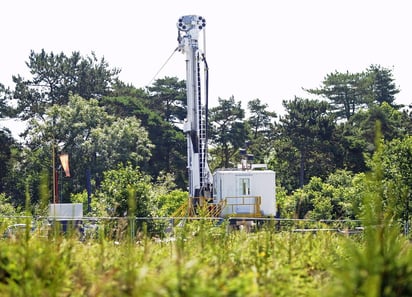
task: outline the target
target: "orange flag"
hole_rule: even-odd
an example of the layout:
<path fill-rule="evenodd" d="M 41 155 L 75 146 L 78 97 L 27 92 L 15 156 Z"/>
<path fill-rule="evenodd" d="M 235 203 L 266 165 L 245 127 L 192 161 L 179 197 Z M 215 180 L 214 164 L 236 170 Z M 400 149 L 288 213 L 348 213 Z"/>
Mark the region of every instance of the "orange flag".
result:
<path fill-rule="evenodd" d="M 60 160 L 65 173 L 66 178 L 67 177 L 70 177 L 69 160 L 69 155 L 67 153 L 63 153 L 59 155 L 60 159 Z"/>

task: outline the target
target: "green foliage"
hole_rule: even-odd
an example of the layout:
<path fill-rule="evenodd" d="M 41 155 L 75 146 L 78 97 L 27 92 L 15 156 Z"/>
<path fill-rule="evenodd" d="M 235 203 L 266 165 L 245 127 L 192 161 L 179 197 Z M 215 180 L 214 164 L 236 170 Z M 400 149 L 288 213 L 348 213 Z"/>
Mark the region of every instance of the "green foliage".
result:
<path fill-rule="evenodd" d="M 62 192 L 64 189 L 63 201 L 69 201 L 69 192 L 74 193 L 82 192 L 85 188 L 86 178 L 86 170 L 91 169 L 92 177 L 97 185 L 101 181 L 103 171 L 116 167 L 118 163 L 125 164 L 130 161 L 133 165 L 145 164 L 150 157 L 152 145 L 145 130 L 137 119 L 129 117 L 123 118 L 117 118 L 106 113 L 103 108 L 99 106 L 97 100 L 92 99 L 86 100 L 78 96 L 71 96 L 67 106 L 59 106 L 55 105 L 47 110 L 47 121 L 38 121 L 34 119 L 30 122 L 30 130 L 28 134 L 30 141 L 30 145 L 26 155 L 27 166 L 26 170 L 36 178 L 36 173 L 50 169 L 54 145 L 57 160 L 60 153 L 65 151 L 69 154 L 71 178 L 59 181 Z M 32 192 L 31 197 L 37 197 L 37 192 Z"/>
<path fill-rule="evenodd" d="M 177 185 L 181 188 L 186 188 L 187 173 L 186 164 L 186 143 L 184 133 L 171 123 L 165 121 L 157 109 L 153 110 L 149 108 L 148 100 L 150 101 L 147 94 L 141 90 L 136 89 L 131 86 L 127 87 L 124 86 L 114 92 L 118 97 L 106 97 L 100 102 L 110 113 L 120 117 L 136 117 L 141 121 L 141 125 L 147 130 L 149 139 L 153 143 L 152 154 L 150 160 L 140 165 L 141 170 L 148 173 L 154 178 L 158 178 L 159 172 L 165 172 L 172 173 L 175 177 Z"/>
<path fill-rule="evenodd" d="M 400 108 L 394 104 L 395 96 L 399 91 L 396 86 L 393 79 L 392 70 L 376 65 L 371 65 L 365 72 L 359 73 L 341 73 L 336 71 L 327 75 L 323 82 L 323 86 L 318 89 L 307 89 L 309 93 L 322 96 L 330 101 L 333 110 L 338 118 L 342 118 L 348 120 L 358 111 L 362 108 L 369 107 L 375 105 L 380 105 L 385 102 L 395 108 Z"/>
<path fill-rule="evenodd" d="M 10 92 L 9 88 L 6 88 L 1 82 L 0 85 L 0 119 L 3 118 L 5 118 L 12 115 L 12 109 L 10 105 Z"/>
<path fill-rule="evenodd" d="M 301 189 L 295 192 L 293 196 L 296 197 L 296 214 L 298 218 L 304 218 L 318 220 L 328 220 L 332 219 L 333 211 L 332 201 L 331 196 L 331 188 L 327 185 L 322 183 L 321 178 L 312 178 L 308 185 L 306 185 Z"/>
<path fill-rule="evenodd" d="M 393 76 L 392 69 L 385 68 L 379 65 L 371 65 L 367 70 L 367 78 L 366 76 L 367 83 L 367 87 L 370 91 L 373 102 L 379 105 L 386 103 L 392 107 L 397 109 L 401 106 L 395 105 L 395 95 L 399 93 L 400 91 L 395 84 Z"/>
<path fill-rule="evenodd" d="M 349 72 L 343 73 L 336 71 L 326 76 L 323 82 L 323 85 L 320 89 L 306 90 L 310 93 L 322 96 L 330 100 L 332 108 L 335 112 L 338 118 L 348 119 L 355 114 L 355 112 L 367 102 L 366 98 L 363 95 L 364 88 L 362 88 L 363 84 L 363 74 L 357 73 L 354 74 Z"/>
<path fill-rule="evenodd" d="M 0 191 L 11 197 L 14 205 L 24 205 L 26 189 L 32 203 L 39 203 L 40 172 L 50 171 L 53 147 L 57 153 L 69 151 L 72 177 L 59 180 L 59 188 L 63 201 L 68 202 L 71 196 L 84 192 L 87 172 L 91 171 L 93 190 L 98 189 L 103 178 L 103 172 L 113 169 L 120 163 L 138 166 L 141 172 L 155 180 L 164 173 L 173 174 L 178 189 L 186 189 L 187 180 L 185 136 L 179 127 L 186 115 L 185 82 L 172 77 L 156 80 L 153 85 L 145 89 L 123 83 L 117 77 L 119 70 L 110 68 L 108 63 L 94 54 L 84 57 L 75 51 L 70 55 L 31 51 L 27 64 L 31 74 L 27 80 L 19 75 L 13 77 L 15 87 L 13 92 L 0 83 L 0 117 L 10 116 L 9 99 L 16 98 L 18 118 L 30 120 L 23 150 L 15 143 L 8 131 L 1 130 L 0 167 Z M 210 162 L 211 168 L 235 166 L 239 162 L 238 150 L 247 144 L 249 153 L 255 154 L 255 162 L 268 162 L 270 168 L 278 172 L 278 185 L 287 191 L 282 212 L 289 217 L 295 217 L 296 205 L 300 205 L 300 216 L 312 218 L 355 218 L 360 207 L 359 194 L 362 190 L 360 185 L 336 186 L 329 184 L 328 177 L 339 168 L 358 173 L 366 172 L 367 166 L 364 156 L 374 153 L 374 122 L 379 119 L 382 124 L 382 131 L 387 141 L 398 139 L 402 141 L 411 132 L 412 118 L 408 111 L 399 112 L 400 106 L 395 104 L 395 97 L 399 92 L 390 70 L 375 64 L 360 73 L 341 73 L 337 71 L 326 76 L 320 88 L 306 91 L 328 101 L 296 98 L 285 102 L 286 114 L 275 124 L 276 113 L 268 111 L 268 106 L 257 99 L 248 101 L 248 119 L 240 104 L 232 97 L 227 100 L 219 99 L 218 106 L 210 109 L 209 126 Z M 393 177 L 386 175 L 387 181 L 403 185 L 398 190 L 397 217 L 408 227 L 410 208 L 409 180 L 400 177 L 407 167 L 393 168 L 389 165 L 404 163 L 388 157 L 387 163 Z M 295 191 L 311 182 L 312 177 L 319 177 L 326 184 L 318 188 Z M 393 156 L 405 153 L 393 148 Z M 79 198 L 84 202 L 84 194 L 79 194 Z M 51 189 L 51 179 L 46 186 Z M 163 201 L 158 205 L 168 205 Z"/>
<path fill-rule="evenodd" d="M 383 171 L 382 183 L 393 191 L 392 203 L 386 202 L 392 208 L 394 219 L 402 222 L 405 234 L 409 234 L 410 222 L 410 217 L 412 210 L 411 206 L 412 192 L 412 137 L 407 137 L 401 140 L 397 139 L 383 143 L 379 161 L 382 163 Z M 371 167 L 375 163 L 374 159 L 370 159 L 369 163 Z"/>
<path fill-rule="evenodd" d="M 282 102 L 288 113 L 280 119 L 280 124 L 278 128 L 278 141 L 290 144 L 294 149 L 287 145 L 276 145 L 275 148 L 286 150 L 290 152 L 280 151 L 276 153 L 277 156 L 283 156 L 285 152 L 285 156 L 292 157 L 287 159 L 289 168 L 292 167 L 294 171 L 289 170 L 287 174 L 295 176 L 299 176 L 299 187 L 303 187 L 313 176 L 324 177 L 336 169 L 335 158 L 332 146 L 333 135 L 335 127 L 334 120 L 334 116 L 328 112 L 328 104 L 323 101 L 304 99 L 296 97 L 294 100 Z M 283 171 L 282 168 L 275 168 L 276 171 Z"/>
<path fill-rule="evenodd" d="M 7 216 L 5 217 L 17 215 L 21 214 L 21 211 L 12 204 L 11 201 L 10 197 L 7 197 L 4 193 L 0 193 L 0 216 Z"/>
<path fill-rule="evenodd" d="M 309 183 L 302 188 L 289 195 L 282 195 L 281 203 L 285 205 L 283 216 L 287 218 L 302 218 L 317 220 L 339 220 L 358 219 L 361 205 L 361 196 L 365 190 L 363 183 L 363 175 L 361 174 L 355 176 L 347 171 L 337 171 L 333 173 L 324 181 L 317 177 L 312 178 Z"/>
<path fill-rule="evenodd" d="M 224 99 L 218 98 L 219 106 L 210 109 L 210 125 L 209 130 L 210 140 L 213 148 L 210 151 L 212 157 L 211 168 L 229 168 L 235 166 L 239 161 L 234 158 L 237 154 L 239 148 L 243 148 L 247 139 L 247 128 L 244 122 L 242 121 L 245 113 L 241 106 L 241 102 L 236 102 L 233 96 L 228 99 Z"/>
<path fill-rule="evenodd" d="M 312 178 L 309 184 L 311 186 L 308 192 L 311 197 L 310 199 L 313 204 L 313 211 L 309 214 L 309 218 L 317 220 L 329 220 L 333 218 L 333 207 L 332 203 L 333 191 L 334 188 L 332 186 L 324 184 L 319 178 Z"/>
<path fill-rule="evenodd" d="M 81 203 L 83 206 L 83 211 L 86 215 L 87 216 L 91 215 L 87 213 L 88 207 L 89 209 L 88 199 L 88 195 L 87 191 L 83 191 L 83 192 L 72 194 L 70 196 L 70 202 L 73 203 Z"/>
<path fill-rule="evenodd" d="M 279 173 L 276 177 L 278 185 L 282 186 L 289 193 L 293 192 L 295 189 L 299 188 L 299 182 L 298 173 L 300 169 L 299 157 L 299 152 L 297 148 L 293 146 L 290 139 L 286 138 L 287 139 L 279 139 L 275 140 L 274 146 L 274 150 L 269 155 L 267 163 L 269 168 Z"/>
<path fill-rule="evenodd" d="M 116 217 L 121 216 L 132 215 L 129 213 L 130 199 L 135 201 L 134 207 L 135 211 L 133 215 L 137 217 L 150 217 L 153 212 L 154 199 L 152 191 L 152 185 L 150 181 L 150 177 L 141 173 L 138 167 L 135 167 L 130 164 L 124 165 L 119 164 L 117 169 L 106 171 L 100 188 L 94 196 L 92 206 L 94 211 L 98 216 L 107 215 Z"/>
<path fill-rule="evenodd" d="M 12 137 L 11 132 L 7 129 L 4 128 L 0 130 L 0 193 L 10 190 L 10 186 L 8 186 L 8 182 L 7 178 L 12 170 L 12 160 L 13 162 L 12 153 L 13 147 L 16 145 Z"/>
<path fill-rule="evenodd" d="M 399 137 L 404 137 L 411 123 L 406 114 L 399 111 L 400 106 L 395 104 L 395 95 L 400 92 L 393 80 L 392 70 L 384 68 L 378 65 L 372 65 L 362 73 L 341 73 L 337 71 L 326 76 L 321 87 L 317 89 L 306 90 L 311 94 L 319 95 L 328 100 L 332 111 L 340 121 L 335 123 L 336 127 L 333 145 L 334 154 L 339 157 L 335 160 L 338 168 L 351 170 L 355 173 L 365 172 L 367 168 L 363 157 L 364 153 L 372 154 L 374 150 L 374 130 L 376 119 L 382 122 L 382 132 L 387 141 Z"/>
<path fill-rule="evenodd" d="M 275 127 L 274 120 L 277 116 L 275 112 L 268 111 L 268 104 L 263 104 L 259 99 L 255 99 L 248 102 L 248 108 L 250 115 L 247 120 L 250 131 L 248 151 L 254 155 L 254 163 L 265 163 L 267 157 L 269 153 L 273 148 L 274 135 L 275 135 L 274 131 Z"/>
<path fill-rule="evenodd" d="M 292 217 L 289 215 L 294 213 L 295 205 L 295 201 L 291 200 L 287 193 L 286 189 L 280 186 L 276 186 L 276 203 L 277 213 L 280 217 L 285 218 L 294 218 L 292 214 Z"/>
<path fill-rule="evenodd" d="M 357 118 L 355 114 L 348 122 L 338 125 L 336 131 L 336 140 L 335 144 L 337 148 L 341 153 L 341 159 L 340 161 L 341 167 L 351 171 L 354 173 L 366 172 L 367 168 L 364 158 L 364 153 L 369 151 L 371 147 L 368 142 L 363 136 L 364 132 L 361 127 L 359 127 L 358 123 L 352 121 L 353 118 Z"/>
<path fill-rule="evenodd" d="M 15 87 L 13 94 L 18 103 L 17 110 L 21 119 L 26 120 L 34 117 L 39 118 L 44 118 L 45 113 L 48 108 L 54 105 L 67 105 L 70 93 L 86 98 L 99 98 L 107 94 L 110 90 L 111 84 L 121 70 L 115 69 L 109 69 L 109 65 L 104 58 L 99 60 L 94 53 L 86 57 L 82 57 L 79 52 L 73 52 L 71 56 L 66 56 L 63 52 L 59 54 L 47 53 L 44 49 L 38 53 L 31 51 L 29 57 L 29 61 L 26 63 L 33 78 L 27 80 L 19 75 L 13 76 L 13 80 Z"/>
<path fill-rule="evenodd" d="M 358 141 L 363 141 L 365 144 L 362 151 L 372 155 L 375 148 L 374 140 L 375 134 L 375 124 L 378 120 L 381 124 L 381 131 L 383 136 L 386 141 L 389 141 L 393 139 L 405 137 L 407 134 L 405 127 L 406 120 L 404 114 L 385 102 L 380 105 L 375 105 L 370 107 L 369 109 L 360 111 L 353 116 L 345 125 L 348 129 L 350 134 L 344 137 L 356 137 Z"/>
<path fill-rule="evenodd" d="M 153 204 L 152 215 L 158 217 L 171 217 L 179 207 L 181 207 L 183 203 L 187 201 L 188 197 L 188 192 L 180 189 L 176 189 L 176 185 L 172 174 L 161 172 L 159 176 L 155 183 L 152 184 Z"/>
<path fill-rule="evenodd" d="M 363 206 L 364 243 L 359 245 L 349 240 L 345 249 L 348 257 L 340 261 L 335 273 L 335 279 L 330 288 L 330 296 L 410 296 L 412 292 L 412 269 L 411 265 L 412 253 L 409 242 L 402 236 L 393 211 L 393 206 L 396 201 L 396 185 L 385 183 L 384 177 L 383 148 L 378 135 L 376 143 L 377 149 L 370 164 L 372 170 L 366 177 L 364 181 L 365 187 Z"/>
<path fill-rule="evenodd" d="M 186 116 L 186 86 L 185 81 L 180 80 L 180 82 L 177 77 L 164 77 L 166 78 L 156 80 L 152 86 L 148 87 L 148 90 L 150 94 L 146 102 L 147 106 L 152 110 L 157 112 L 163 120 L 171 124 L 182 123 Z"/>
<path fill-rule="evenodd" d="M 156 212 L 158 216 L 163 217 L 169 217 L 173 215 L 184 202 L 188 200 L 189 197 L 187 191 L 177 190 L 172 190 L 172 191 L 165 193 L 161 195 L 157 195 L 155 199 L 156 200 L 157 210 Z"/>
<path fill-rule="evenodd" d="M 274 233 L 268 229 L 254 233 L 234 232 L 226 232 L 226 226 L 216 227 L 211 226 L 208 221 L 197 221 L 186 225 L 178 230 L 174 239 L 161 241 L 148 238 L 144 233 L 133 245 L 128 241 L 117 243 L 103 239 L 81 242 L 73 238 L 54 237 L 50 240 L 34 237 L 30 237 L 24 245 L 21 241 L 0 241 L 0 296 L 6 296 L 143 296 L 315 296 L 319 296 L 321 290 L 329 281 L 328 267 L 335 261 L 343 237 L 330 234 L 320 234 L 316 236 L 310 234 Z"/>
<path fill-rule="evenodd" d="M 335 219 L 359 219 L 361 204 L 362 206 L 362 195 L 365 191 L 363 181 L 364 174 L 352 174 L 352 172 L 343 170 L 338 170 L 338 171 L 330 175 L 325 182 L 327 187 L 329 188 L 332 194 L 332 203 L 333 207 L 332 212 L 332 217 Z"/>

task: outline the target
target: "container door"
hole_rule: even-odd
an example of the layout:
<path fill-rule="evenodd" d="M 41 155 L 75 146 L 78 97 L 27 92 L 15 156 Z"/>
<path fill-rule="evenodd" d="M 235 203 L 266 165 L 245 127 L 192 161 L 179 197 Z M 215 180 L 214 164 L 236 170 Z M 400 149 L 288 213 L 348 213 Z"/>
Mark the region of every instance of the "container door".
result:
<path fill-rule="evenodd" d="M 237 191 L 236 204 L 237 204 L 235 208 L 236 213 L 241 214 L 249 214 L 253 213 L 254 205 L 254 201 L 250 201 L 254 199 L 249 197 L 251 194 L 251 177 L 249 176 L 237 176 L 237 183 L 236 187 Z"/>

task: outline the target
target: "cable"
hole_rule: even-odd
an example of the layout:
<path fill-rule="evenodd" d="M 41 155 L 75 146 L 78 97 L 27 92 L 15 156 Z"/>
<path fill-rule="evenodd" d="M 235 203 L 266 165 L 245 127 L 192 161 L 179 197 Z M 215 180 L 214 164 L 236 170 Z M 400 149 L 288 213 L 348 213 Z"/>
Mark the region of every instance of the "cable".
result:
<path fill-rule="evenodd" d="M 209 123 L 209 69 L 207 61 L 205 55 L 203 52 L 202 57 L 205 67 L 204 71 L 205 73 L 205 124 L 206 128 L 205 135 L 206 146 L 207 148 L 208 138 L 208 131 L 207 131 Z"/>
<path fill-rule="evenodd" d="M 163 69 L 173 56 L 176 51 L 178 51 L 179 47 L 177 47 L 172 53 L 169 57 L 156 73 L 147 85 L 148 86 L 150 86 L 153 81 L 155 80 L 158 75 Z"/>

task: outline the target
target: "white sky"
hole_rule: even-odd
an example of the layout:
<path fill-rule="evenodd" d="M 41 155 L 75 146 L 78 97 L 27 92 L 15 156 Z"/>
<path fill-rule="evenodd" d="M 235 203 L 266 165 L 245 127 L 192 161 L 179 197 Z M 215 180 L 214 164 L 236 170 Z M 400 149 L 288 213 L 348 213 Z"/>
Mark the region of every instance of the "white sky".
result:
<path fill-rule="evenodd" d="M 211 106 L 215 106 L 218 97 L 226 99 L 233 95 L 246 108 L 247 101 L 258 98 L 276 112 L 283 113 L 282 100 L 307 95 L 300 88 L 317 88 L 326 75 L 336 70 L 342 72 L 361 72 L 373 63 L 393 69 L 395 81 L 400 89 L 396 103 L 412 104 L 412 85 L 410 80 L 412 67 L 410 32 L 412 25 L 410 1 L 358 0 L 302 0 L 266 1 L 222 0 L 218 1 L 176 0 L 120 0 L 114 1 L 98 0 L 5 0 L 0 2 L 0 27 L 2 43 L 0 47 L 0 82 L 8 86 L 12 86 L 11 76 L 18 74 L 28 77 L 28 70 L 25 64 L 31 50 L 59 53 L 63 50 L 68 56 L 73 51 L 79 51 L 85 56 L 94 51 L 99 58 L 104 56 L 111 66 L 121 68 L 120 79 L 137 87 L 145 87 L 177 46 L 177 33 L 176 22 L 180 16 L 192 14 L 200 15 L 206 18 L 206 54 L 210 71 L 209 101 Z M 177 53 L 157 77 L 174 76 L 185 79 L 184 55 Z"/>

